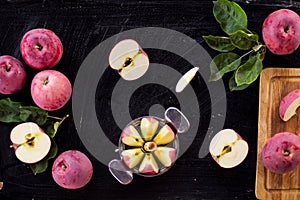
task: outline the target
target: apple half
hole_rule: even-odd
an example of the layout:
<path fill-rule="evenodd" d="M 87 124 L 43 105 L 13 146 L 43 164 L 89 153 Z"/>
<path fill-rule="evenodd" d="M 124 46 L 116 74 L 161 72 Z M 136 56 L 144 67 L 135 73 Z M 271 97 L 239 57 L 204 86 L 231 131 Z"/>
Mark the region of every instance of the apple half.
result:
<path fill-rule="evenodd" d="M 242 139 L 241 136 L 231 129 L 224 129 L 219 132 L 215 135 L 211 141 L 209 148 L 210 153 L 213 158 L 221 167 L 226 168 L 232 168 L 240 164 L 246 157 L 248 153 L 248 146 L 247 142 Z"/>
<path fill-rule="evenodd" d="M 15 150 L 16 157 L 22 162 L 30 164 L 35 163 L 43 159 L 48 153 L 50 151 L 51 143 L 50 137 L 36 124 L 32 122 L 27 122 L 18 125 L 12 129 L 10 136 L 10 139 L 13 144 L 13 146 Z"/>
<path fill-rule="evenodd" d="M 109 63 L 111 68 L 117 71 L 123 79 L 128 80 L 134 80 L 139 78 L 145 74 L 148 69 L 149 65 L 149 60 L 147 55 L 136 41 L 131 39 L 125 39 L 116 44 L 111 51 L 109 57 Z"/>
<path fill-rule="evenodd" d="M 279 110 L 280 117 L 283 121 L 287 121 L 293 117 L 296 113 L 297 108 L 300 106 L 300 89 L 295 89 L 289 93 L 282 99 L 280 103 Z"/>

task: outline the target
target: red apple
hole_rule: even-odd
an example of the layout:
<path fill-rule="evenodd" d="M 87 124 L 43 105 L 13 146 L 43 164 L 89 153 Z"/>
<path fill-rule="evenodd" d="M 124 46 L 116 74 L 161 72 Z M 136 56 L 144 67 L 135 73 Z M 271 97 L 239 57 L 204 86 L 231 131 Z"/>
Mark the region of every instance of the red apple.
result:
<path fill-rule="evenodd" d="M 51 68 L 57 64 L 61 58 L 63 53 L 63 47 L 61 42 L 58 36 L 53 32 L 51 30 L 39 28 L 40 29 L 33 29 L 27 32 L 23 37 L 21 41 L 20 48 L 21 53 L 22 57 L 27 64 L 34 69 L 39 70 Z"/>
<path fill-rule="evenodd" d="M 286 173 L 291 171 L 295 169 L 300 162 L 300 137 L 294 134 L 287 132 L 280 132 L 282 133 L 278 133 L 268 140 L 264 146 L 262 150 L 261 157 L 263 163 L 266 168 L 275 173 L 280 174 Z"/>
<path fill-rule="evenodd" d="M 275 54 L 281 55 L 285 55 L 293 53 L 298 47 L 300 43 L 300 18 L 298 14 L 291 10 L 287 9 L 280 9 L 270 14 L 265 20 L 263 24 L 262 31 L 263 39 L 268 49 Z"/>
<path fill-rule="evenodd" d="M 12 94 L 22 89 L 26 81 L 26 72 L 21 62 L 12 56 L 4 55 L 5 56 L 0 56 L 0 93 L 5 94 Z"/>
<path fill-rule="evenodd" d="M 72 87 L 70 82 L 66 76 L 60 72 L 53 70 L 44 70 L 35 75 L 32 81 L 31 86 L 31 95 L 36 105 L 45 110 L 51 111 L 60 109 L 62 107 L 67 103 L 71 96 L 72 91 Z"/>
<path fill-rule="evenodd" d="M 70 150 L 65 152 L 64 152 L 57 157 L 53 165 L 52 170 L 52 176 L 55 182 L 59 185 L 64 188 L 71 189 L 77 189 L 82 187 L 86 185 L 90 180 L 92 176 L 93 172 L 93 167 L 91 162 L 87 156 L 79 151 L 75 150 Z"/>

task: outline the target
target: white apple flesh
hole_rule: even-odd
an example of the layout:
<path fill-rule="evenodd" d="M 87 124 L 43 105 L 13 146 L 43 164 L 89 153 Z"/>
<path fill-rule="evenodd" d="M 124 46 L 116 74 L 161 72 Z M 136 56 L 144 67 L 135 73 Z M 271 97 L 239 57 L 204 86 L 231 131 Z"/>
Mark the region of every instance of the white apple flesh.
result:
<path fill-rule="evenodd" d="M 240 164 L 246 157 L 248 153 L 248 146 L 247 142 L 242 139 L 241 136 L 231 129 L 224 129 L 219 132 L 215 135 L 211 141 L 209 148 L 210 153 L 215 161 L 222 167 L 225 168 L 232 168 Z"/>
<path fill-rule="evenodd" d="M 18 125 L 12 129 L 10 136 L 10 139 L 13 144 L 15 148 L 15 153 L 17 158 L 22 162 L 30 164 L 35 163 L 41 160 L 47 155 L 50 150 L 51 145 L 51 141 L 48 135 L 44 133 L 44 131 L 36 124 L 32 122 L 27 122 Z"/>
<path fill-rule="evenodd" d="M 145 74 L 148 69 L 149 65 L 149 60 L 147 55 L 139 45 L 137 42 L 131 39 L 127 39 L 121 41 L 114 46 L 110 53 L 109 58 L 109 63 L 111 68 L 118 71 L 121 77 L 125 79 L 126 80 L 134 80 L 139 78 Z"/>
<path fill-rule="evenodd" d="M 287 121 L 293 117 L 296 113 L 297 108 L 300 106 L 300 89 L 295 89 L 289 93 L 282 99 L 280 103 L 279 110 L 280 117 L 283 121 Z"/>

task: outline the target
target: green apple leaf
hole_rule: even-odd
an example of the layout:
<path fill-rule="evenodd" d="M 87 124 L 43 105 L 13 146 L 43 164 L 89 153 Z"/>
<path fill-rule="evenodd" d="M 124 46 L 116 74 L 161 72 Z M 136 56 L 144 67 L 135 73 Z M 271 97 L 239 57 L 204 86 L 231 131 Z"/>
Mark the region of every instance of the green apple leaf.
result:
<path fill-rule="evenodd" d="M 260 53 L 257 53 L 256 55 L 249 58 L 246 63 L 245 63 L 238 68 L 235 73 L 235 81 L 238 87 L 239 86 L 246 84 L 250 84 L 256 80 L 260 74 L 263 68 L 262 60 L 260 58 Z"/>
<path fill-rule="evenodd" d="M 11 98 L 7 98 L 5 99 L 1 99 L 0 102 L 0 122 L 10 123 L 11 122 L 22 122 L 22 120 L 19 115 L 20 115 L 20 111 L 21 103 L 17 102 L 14 102 L 9 99 Z"/>
<path fill-rule="evenodd" d="M 247 16 L 245 12 L 237 3 L 228 1 L 229 0 L 216 0 L 218 1 L 213 1 L 214 6 L 213 9 L 213 13 L 216 20 L 217 20 L 221 27 L 223 31 L 229 35 L 230 35 L 239 30 L 247 30 L 247 22 L 248 24 Z"/>
<path fill-rule="evenodd" d="M 257 44 L 258 40 L 258 35 L 256 34 L 248 34 L 242 30 L 239 30 L 230 35 L 230 39 L 233 45 L 239 49 L 244 50 L 248 50 L 250 49 Z"/>
<path fill-rule="evenodd" d="M 235 47 L 231 42 L 230 38 L 228 37 L 218 36 L 214 36 L 210 35 L 208 36 L 203 36 L 203 38 L 210 48 L 211 48 L 220 52 L 227 52 L 231 51 L 235 49 Z"/>
<path fill-rule="evenodd" d="M 234 75 L 230 78 L 229 83 L 229 87 L 230 91 L 238 91 L 243 90 L 249 87 L 251 85 L 249 84 L 245 84 L 238 86 L 237 85 L 235 81 L 235 75 Z"/>
<path fill-rule="evenodd" d="M 30 167 L 35 176 L 36 175 L 38 174 L 46 171 L 48 167 L 48 161 L 56 156 L 58 151 L 58 147 L 54 140 L 51 140 L 51 147 L 49 152 L 45 158 L 44 158 L 40 161 L 36 163 L 32 164 L 30 164 Z"/>
<path fill-rule="evenodd" d="M 42 125 L 46 123 L 48 116 L 48 112 L 37 107 L 31 106 L 21 106 L 20 109 L 20 115 L 19 115 L 21 120 L 25 122 L 25 121 L 29 122 L 28 121 L 34 122 L 39 125 Z"/>
<path fill-rule="evenodd" d="M 235 70 L 238 68 L 241 62 L 241 57 L 238 55 L 234 53 L 230 52 L 226 53 L 222 53 L 213 58 L 213 59 L 210 65 L 210 69 L 211 73 L 210 77 L 210 81 L 216 81 L 222 78 L 224 74 Z"/>

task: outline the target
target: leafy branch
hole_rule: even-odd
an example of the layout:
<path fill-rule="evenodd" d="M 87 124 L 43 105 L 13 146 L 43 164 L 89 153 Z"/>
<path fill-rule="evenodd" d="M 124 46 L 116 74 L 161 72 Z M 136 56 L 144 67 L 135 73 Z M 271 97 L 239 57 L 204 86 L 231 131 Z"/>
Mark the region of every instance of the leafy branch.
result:
<path fill-rule="evenodd" d="M 237 3 L 226 0 L 213 1 L 214 6 L 213 9 L 213 13 L 216 20 L 222 29 L 226 34 L 226 36 L 217 36 L 209 35 L 203 37 L 208 46 L 213 49 L 221 53 L 214 57 L 210 65 L 210 69 L 211 73 L 210 77 L 210 81 L 216 81 L 221 79 L 226 73 L 233 72 L 233 75 L 229 82 L 229 87 L 231 91 L 245 89 L 258 78 L 259 75 L 263 68 L 262 62 L 266 51 L 266 47 L 260 43 L 258 35 L 250 31 L 247 27 L 248 21 L 246 13 Z M 233 51 L 237 49 L 240 51 L 248 51 L 241 56 L 231 51 Z"/>

